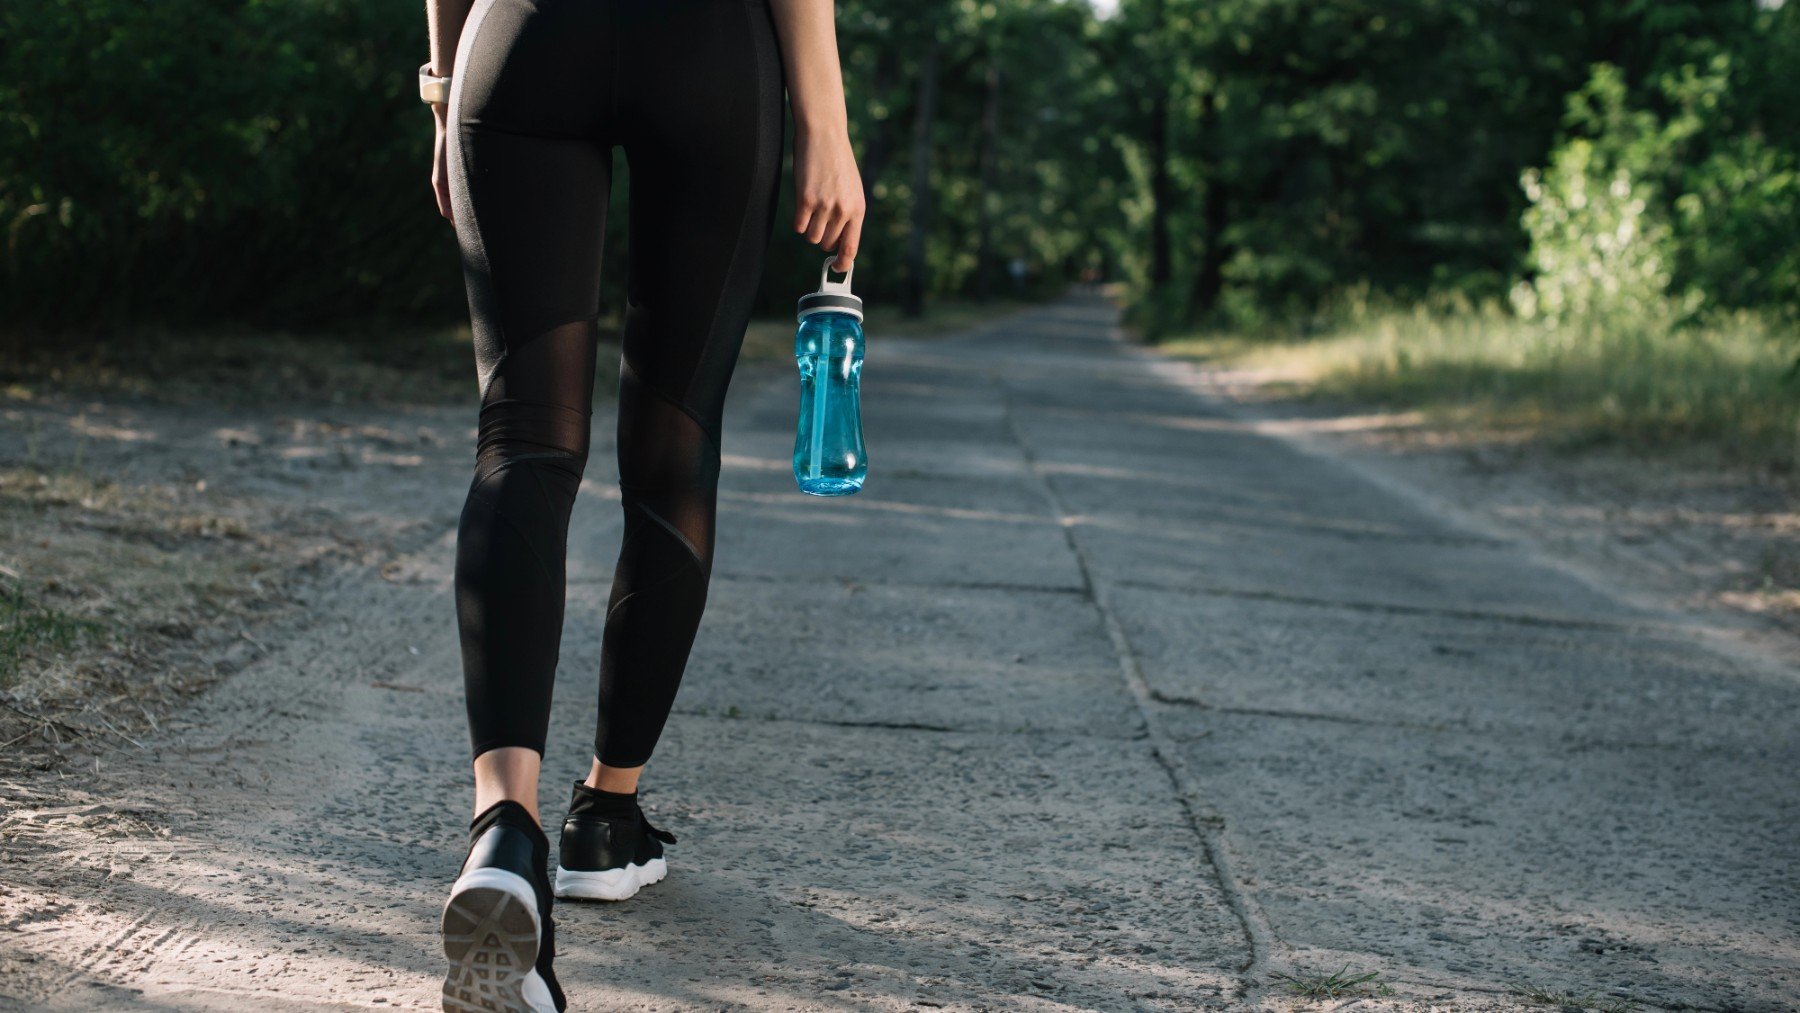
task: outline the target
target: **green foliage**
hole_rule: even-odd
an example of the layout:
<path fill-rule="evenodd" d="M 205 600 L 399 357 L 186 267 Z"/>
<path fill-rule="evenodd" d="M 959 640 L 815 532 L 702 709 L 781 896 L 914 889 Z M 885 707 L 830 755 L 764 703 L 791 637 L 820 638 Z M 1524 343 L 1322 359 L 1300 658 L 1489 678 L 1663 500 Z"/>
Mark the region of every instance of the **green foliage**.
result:
<path fill-rule="evenodd" d="M 21 0 L 0 10 L 0 215 L 6 228 L 4 310 L 9 322 L 60 325 L 238 317 L 291 322 L 448 307 L 461 298 L 445 224 L 434 218 L 424 173 L 431 129 L 412 92 L 411 69 L 423 48 L 420 12 L 410 6 L 342 0 Z"/>
<path fill-rule="evenodd" d="M 1383 982 L 1370 989 L 1369 984 L 1379 978 L 1380 971 L 1352 972 L 1347 964 L 1335 972 L 1304 973 L 1297 975 L 1271 971 L 1270 977 L 1282 983 L 1289 993 L 1307 999 L 1333 999 L 1351 995 L 1392 995 L 1392 989 Z"/>
<path fill-rule="evenodd" d="M 1705 302 L 1724 307 L 1763 307 L 1790 315 L 1800 308 L 1800 244 L 1795 241 L 1800 225 L 1800 160 L 1793 151 L 1782 151 L 1756 135 L 1729 139 L 1693 170 L 1688 190 L 1674 199 L 1675 221 L 1681 240 L 1679 250 L 1684 276 Z"/>
<path fill-rule="evenodd" d="M 1791 68 L 1800 64 L 1800 4 L 1602 0 L 1471 3 L 1454 0 L 1128 0 L 1104 20 L 1083 0 L 927 0 L 908 6 L 841 0 L 837 11 L 853 135 L 872 200 L 857 285 L 873 303 L 899 299 L 907 242 L 923 227 L 927 293 L 935 298 L 1041 295 L 1090 270 L 1129 282 L 1135 318 L 1154 333 L 1208 323 L 1318 325 L 1347 292 L 1498 298 L 1522 280 L 1524 305 L 1547 317 L 1616 312 L 1677 321 L 1738 309 L 1791 316 L 1800 287 L 1800 104 L 1792 100 Z M 238 321 L 283 325 L 456 321 L 464 311 L 455 247 L 427 189 L 431 119 L 414 99 L 412 74 L 426 48 L 417 6 L 355 0 L 17 0 L 0 7 L 0 308 L 9 329 Z M 820 255 L 787 229 L 792 194 L 784 184 L 759 310 L 783 314 L 816 272 Z M 608 306 L 624 303 L 628 177 L 619 159 L 603 276 Z M 918 122 L 927 52 L 936 53 L 937 114 Z M 914 156 L 928 164 L 929 193 L 914 193 Z"/>
<path fill-rule="evenodd" d="M 1565 121 L 1566 136 L 1543 171 L 1527 170 L 1522 179 L 1531 205 L 1521 222 L 1530 239 L 1530 279 L 1515 289 L 1515 303 L 1526 316 L 1540 316 L 1553 324 L 1570 317 L 1613 320 L 1615 326 L 1654 327 L 1692 321 L 1700 315 L 1744 308 L 1790 317 L 1800 305 L 1800 249 L 1791 238 L 1800 230 L 1800 137 L 1771 126 L 1793 127 L 1792 114 L 1773 99 L 1791 59 L 1800 59 L 1800 18 L 1784 10 L 1703 20 L 1693 8 L 1678 5 L 1657 15 L 1697 34 L 1674 41 L 1635 89 L 1621 66 L 1597 63 L 1588 84 L 1571 96 Z"/>
<path fill-rule="evenodd" d="M 1177 185 L 1165 210 L 1177 242 L 1168 296 L 1153 300 L 1184 320 L 1210 318 L 1249 325 L 1315 313 L 1340 287 L 1362 285 L 1403 293 L 1449 285 L 1479 296 L 1502 292 L 1521 250 L 1516 183 L 1521 168 L 1540 163 L 1553 141 L 1564 94 L 1580 82 L 1584 40 L 1599 29 L 1587 4 L 1460 4 L 1446 0 L 1350 0 L 1325 5 L 1297 0 L 1244 0 L 1202 4 L 1173 0 L 1126 2 L 1118 31 L 1140 36 L 1159 32 L 1175 37 L 1164 71 L 1126 70 L 1143 109 L 1165 88 L 1175 109 L 1165 140 Z M 1157 139 L 1147 126 L 1121 137 L 1148 179 Z M 1141 293 L 1156 283 L 1145 252 L 1130 256 L 1134 287 Z M 1136 230 L 1134 247 L 1142 252 L 1147 225 Z"/>
<path fill-rule="evenodd" d="M 1099 26 L 1086 3 L 1061 0 L 939 0 L 901 7 L 864 0 L 839 0 L 838 20 L 851 130 L 871 198 L 857 283 L 871 300 L 897 299 L 913 194 L 909 168 L 923 52 L 933 37 L 940 48 L 938 114 L 929 131 L 933 209 L 928 245 L 932 293 L 940 297 L 981 294 L 1039 296 L 1056 291 L 1080 267 L 1104 265 L 1116 208 L 1129 196 L 1104 124 L 1113 87 L 1107 55 L 1097 44 Z M 817 269 L 812 247 L 778 236 L 765 285 L 771 292 L 771 307 L 791 308 L 795 283 Z M 983 108 L 990 71 L 998 71 L 997 166 L 989 186 L 982 183 Z M 1005 268 L 1014 257 L 1024 261 L 1028 272 L 1023 288 L 1015 287 Z M 985 249 L 980 241 L 984 216 L 990 233 Z"/>
<path fill-rule="evenodd" d="M 1653 189 L 1640 175 L 1663 157 L 1653 116 L 1625 110 L 1625 85 L 1617 68 L 1600 64 L 1589 86 L 1572 98 L 1570 120 L 1594 126 L 1601 141 L 1574 137 L 1554 152 L 1547 170 L 1526 170 L 1522 181 L 1530 204 L 1521 221 L 1529 239 L 1533 278 L 1513 289 L 1513 304 L 1524 318 L 1540 317 L 1551 325 L 1600 320 L 1658 321 L 1667 319 L 1670 229 L 1652 210 Z"/>
<path fill-rule="evenodd" d="M 19 0 L 0 10 L 0 223 L 7 231 L 0 267 L 0 308 L 9 329 L 241 321 L 284 326 L 352 322 L 453 322 L 465 312 L 455 242 L 434 209 L 428 184 L 431 120 L 414 96 L 414 71 L 425 52 L 425 24 L 419 6 L 348 0 Z M 895 297 L 911 202 L 908 166 L 921 49 L 928 33 L 942 44 L 940 114 L 928 129 L 935 207 L 928 223 L 931 290 L 938 294 L 1042 295 L 1092 258 L 1109 208 L 1123 199 L 1094 124 L 1106 90 L 1089 7 L 1060 0 L 939 1 L 900 13 L 867 0 L 846 0 L 838 6 L 853 129 L 874 199 L 857 285 L 872 302 Z M 789 231 L 791 191 L 784 185 L 759 309 L 782 314 L 816 274 L 820 254 Z M 628 176 L 618 158 L 603 277 L 607 304 L 622 306 L 627 266 Z M 993 176 L 983 179 L 983 87 L 991 67 L 1002 72 Z M 1015 287 L 1002 267 L 1015 256 L 1029 264 L 1026 284 Z"/>
<path fill-rule="evenodd" d="M 1138 192 L 1121 248 L 1141 322 L 1153 333 L 1201 320 L 1250 327 L 1315 318 L 1345 289 L 1368 288 L 1406 298 L 1451 289 L 1475 300 L 1499 295 L 1521 277 L 1522 306 L 1547 317 L 1610 312 L 1684 320 L 1698 312 L 1747 308 L 1791 314 L 1800 296 L 1800 112 L 1791 98 L 1791 67 L 1800 64 L 1800 5 L 1587 0 L 1580 3 L 1466 4 L 1435 0 L 1355 0 L 1322 4 L 1291 0 L 1127 0 L 1114 31 L 1146 56 L 1114 70 L 1139 116 L 1119 137 Z M 1154 238 L 1160 230 L 1176 238 L 1159 272 Z M 1178 112 L 1161 125 L 1151 121 L 1159 102 Z M 1158 173 L 1176 184 L 1157 200 Z"/>
<path fill-rule="evenodd" d="M 1697 304 L 1711 309 L 1760 308 L 1791 316 L 1800 311 L 1800 247 L 1792 239 L 1800 229 L 1800 113 L 1792 99 L 1792 68 L 1800 63 L 1800 6 L 1790 4 L 1761 13 L 1738 35 L 1718 40 L 1691 59 L 1654 76 L 1641 101 L 1648 108 L 1661 110 L 1666 173 L 1662 194 L 1675 235 L 1676 285 Z"/>

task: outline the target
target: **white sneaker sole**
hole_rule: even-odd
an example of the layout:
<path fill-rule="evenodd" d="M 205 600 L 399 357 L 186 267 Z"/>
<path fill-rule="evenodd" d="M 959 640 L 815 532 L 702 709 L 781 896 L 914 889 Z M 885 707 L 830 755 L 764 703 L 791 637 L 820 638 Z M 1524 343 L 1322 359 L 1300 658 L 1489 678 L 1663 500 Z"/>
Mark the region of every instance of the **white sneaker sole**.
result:
<path fill-rule="evenodd" d="M 450 964 L 443 985 L 443 1010 L 447 1013 L 557 1013 L 547 985 L 534 969 L 542 937 L 535 892 L 526 879 L 500 868 L 479 868 L 462 875 L 453 886 L 442 915 L 441 928 L 444 952 Z"/>
<path fill-rule="evenodd" d="M 658 883 L 667 876 L 666 858 L 655 858 L 642 865 L 631 864 L 622 868 L 597 871 L 577 871 L 557 867 L 554 885 L 555 896 L 561 898 L 620 901 L 632 898 L 642 887 Z"/>

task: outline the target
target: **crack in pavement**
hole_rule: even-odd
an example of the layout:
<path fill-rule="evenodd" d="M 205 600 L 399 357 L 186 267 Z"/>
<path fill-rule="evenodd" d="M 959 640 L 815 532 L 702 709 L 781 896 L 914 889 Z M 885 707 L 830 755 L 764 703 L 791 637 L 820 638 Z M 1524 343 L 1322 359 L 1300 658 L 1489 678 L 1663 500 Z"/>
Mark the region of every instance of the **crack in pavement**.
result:
<path fill-rule="evenodd" d="M 1542 742 L 1542 737 L 1528 730 L 1491 725 L 1484 726 L 1463 720 L 1428 722 L 1387 719 L 1277 708 L 1267 708 L 1212 704 L 1195 697 L 1169 693 L 1152 687 L 1149 698 L 1161 704 L 1215 714 L 1417 731 L 1435 734 L 1460 734 L 1502 739 Z M 1567 753 L 1580 753 L 1598 750 L 1672 752 L 1688 757 L 1732 755 L 1733 751 L 1725 745 L 1704 745 L 1685 740 L 1668 742 L 1594 738 L 1567 742 Z M 1193 741 L 1211 733 L 1210 729 L 1197 735 L 1177 737 L 1179 742 Z"/>
<path fill-rule="evenodd" d="M 1122 736 L 1111 736 L 1052 727 L 1019 726 L 1014 728 L 966 727 L 917 722 L 799 717 L 766 713 L 722 713 L 715 709 L 689 709 L 677 707 L 670 714 L 703 719 L 838 728 L 931 732 L 979 737 L 1029 737 L 1108 742 L 1113 741 L 1142 741 L 1149 737 L 1141 732 Z"/>
<path fill-rule="evenodd" d="M 726 713 L 705 709 L 689 709 L 677 707 L 670 714 L 716 720 L 799 724 L 824 727 L 874 729 L 904 731 L 924 731 L 938 733 L 963 733 L 976 735 L 1019 734 L 986 729 L 972 729 L 918 722 L 791 717 L 772 714 Z"/>
<path fill-rule="evenodd" d="M 1035 454 L 1014 419 L 1012 394 L 1003 377 L 997 385 L 1007 430 L 1060 527 L 1086 587 L 1086 596 L 1099 614 L 1115 652 L 1123 679 L 1133 698 L 1155 755 L 1169 777 L 1214 877 L 1244 935 L 1248 958 L 1238 967 L 1240 998 L 1248 998 L 1267 969 L 1270 952 L 1277 940 L 1263 910 L 1235 872 L 1235 864 L 1223 835 L 1224 816 L 1202 803 L 1200 792 L 1173 740 L 1153 710 L 1151 692 L 1120 620 L 1109 605 L 1106 585 L 1097 576 L 1075 534 L 1073 515 L 1041 470 Z"/>
<path fill-rule="evenodd" d="M 954 590 L 1049 594 L 1085 597 L 1087 593 L 1083 587 L 1068 585 L 1051 585 L 1003 581 L 917 580 L 858 576 L 832 578 L 847 589 L 870 587 L 889 588 L 901 590 Z M 801 587 L 818 587 L 822 581 L 816 575 L 720 571 L 713 574 L 713 581 L 736 581 L 791 585 Z M 575 579 L 568 582 L 570 586 L 609 584 L 611 577 Z"/>
<path fill-rule="evenodd" d="M 1220 597 L 1383 614 L 1435 617 L 1585 631 L 1601 631 L 1670 637 L 1679 632 L 1692 632 L 1682 626 L 1553 617 L 1475 609 L 1463 609 L 1381 602 L 1332 599 L 1255 589 L 1236 588 L 1220 585 L 1183 586 L 1143 580 L 1120 580 L 1113 582 L 1117 587 L 1170 593 L 1200 597 Z"/>

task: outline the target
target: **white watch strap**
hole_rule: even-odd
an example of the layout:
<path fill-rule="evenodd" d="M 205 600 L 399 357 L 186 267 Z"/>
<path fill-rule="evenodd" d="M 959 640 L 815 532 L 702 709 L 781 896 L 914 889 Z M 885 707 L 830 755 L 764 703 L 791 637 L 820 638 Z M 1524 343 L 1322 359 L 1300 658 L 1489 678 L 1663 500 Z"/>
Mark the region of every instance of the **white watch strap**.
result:
<path fill-rule="evenodd" d="M 449 98 L 451 77 L 436 77 L 430 73 L 430 64 L 426 63 L 419 68 L 419 90 L 421 101 L 428 104 L 448 103 Z"/>

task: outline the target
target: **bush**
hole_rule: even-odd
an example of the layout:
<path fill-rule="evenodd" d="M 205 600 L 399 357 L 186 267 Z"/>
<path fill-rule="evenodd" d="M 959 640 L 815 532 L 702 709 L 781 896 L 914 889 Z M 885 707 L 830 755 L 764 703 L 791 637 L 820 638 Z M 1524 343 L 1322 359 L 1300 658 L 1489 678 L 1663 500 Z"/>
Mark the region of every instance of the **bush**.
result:
<path fill-rule="evenodd" d="M 1530 204 L 1521 220 L 1530 241 L 1529 259 L 1534 275 L 1514 289 L 1513 304 L 1523 317 L 1541 317 L 1550 325 L 1598 320 L 1665 321 L 1670 280 L 1669 229 L 1653 210 L 1654 189 L 1633 170 L 1656 157 L 1654 121 L 1647 115 L 1624 109 L 1624 83 L 1616 67 L 1598 66 L 1589 87 L 1571 99 L 1572 118 L 1601 122 L 1605 143 L 1575 136 L 1553 152 L 1546 170 L 1526 170 L 1522 183 Z"/>
<path fill-rule="evenodd" d="M 1522 179 L 1530 204 L 1521 220 L 1530 241 L 1531 279 L 1515 289 L 1515 305 L 1554 324 L 1562 319 L 1607 316 L 1626 318 L 1634 325 L 1691 322 L 1699 316 L 1748 309 L 1788 318 L 1800 309 L 1800 249 L 1792 240 L 1800 230 L 1800 146 L 1768 129 L 1773 113 L 1759 96 L 1767 84 L 1753 62 L 1722 52 L 1659 75 L 1634 99 L 1619 68 L 1597 64 L 1586 87 L 1571 96 L 1566 119 L 1568 135 L 1552 154 L 1545 170 L 1528 170 Z"/>
<path fill-rule="evenodd" d="M 423 18 L 413 5 L 330 0 L 16 0 L 0 10 L 0 221 L 6 226 L 4 312 L 11 328 L 151 320 L 189 322 L 224 318 L 295 323 L 373 314 L 454 314 L 461 305 L 461 281 L 446 225 L 432 214 L 427 178 L 431 125 L 414 92 L 413 72 L 424 49 Z"/>

